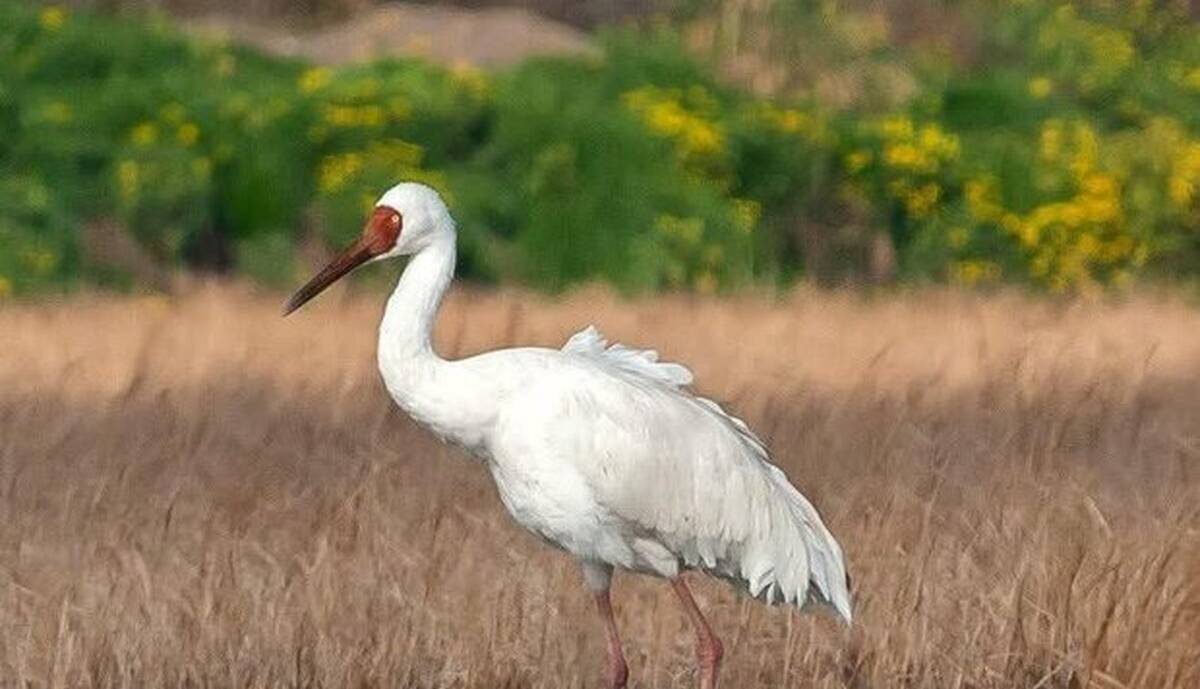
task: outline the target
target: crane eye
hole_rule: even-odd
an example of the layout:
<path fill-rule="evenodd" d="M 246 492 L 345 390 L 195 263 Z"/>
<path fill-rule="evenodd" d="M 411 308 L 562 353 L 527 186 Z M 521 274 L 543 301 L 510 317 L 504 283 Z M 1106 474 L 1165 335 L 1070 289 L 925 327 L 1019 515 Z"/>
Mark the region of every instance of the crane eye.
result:
<path fill-rule="evenodd" d="M 397 214 L 392 214 L 390 218 L 390 223 L 391 221 L 392 226 L 399 226 L 400 222 L 400 216 Z"/>

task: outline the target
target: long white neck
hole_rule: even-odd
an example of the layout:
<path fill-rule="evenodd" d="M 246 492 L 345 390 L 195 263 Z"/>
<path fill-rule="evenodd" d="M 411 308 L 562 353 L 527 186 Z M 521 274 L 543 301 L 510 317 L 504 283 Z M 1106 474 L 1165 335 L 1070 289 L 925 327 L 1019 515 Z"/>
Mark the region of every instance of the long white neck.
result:
<path fill-rule="evenodd" d="M 463 446 L 482 458 L 485 434 L 494 410 L 491 405 L 480 405 L 480 391 L 486 389 L 487 381 L 459 362 L 448 362 L 439 357 L 432 346 L 431 337 L 439 306 L 453 276 L 455 261 L 455 242 L 451 234 L 434 242 L 413 256 L 388 301 L 380 327 L 378 350 L 379 367 L 389 394 L 405 412 L 439 436 Z"/>
<path fill-rule="evenodd" d="M 451 232 L 435 240 L 412 257 L 387 302 L 380 328 L 378 360 L 386 378 L 390 369 L 405 369 L 412 365 L 429 365 L 441 362 L 432 345 L 432 333 L 441 301 L 454 275 L 456 252 L 454 236 Z"/>

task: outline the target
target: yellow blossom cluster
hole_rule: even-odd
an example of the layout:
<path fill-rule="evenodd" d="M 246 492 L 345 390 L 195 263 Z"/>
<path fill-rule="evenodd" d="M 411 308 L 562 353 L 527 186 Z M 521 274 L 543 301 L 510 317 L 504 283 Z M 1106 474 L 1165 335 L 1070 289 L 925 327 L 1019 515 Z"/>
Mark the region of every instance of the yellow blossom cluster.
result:
<path fill-rule="evenodd" d="M 324 142 L 335 133 L 356 130 L 368 130 L 376 132 L 390 125 L 406 121 L 411 114 L 411 106 L 407 100 L 397 95 L 386 99 L 378 97 L 383 85 L 377 78 L 359 79 L 339 87 L 336 99 L 320 104 L 318 121 L 309 129 L 308 136 L 312 142 Z M 316 76 L 307 81 L 317 81 Z M 302 91 L 305 81 L 302 76 Z"/>
<path fill-rule="evenodd" d="M 45 120 L 55 124 L 69 124 L 74 118 L 74 111 L 67 103 L 60 101 L 53 101 L 45 106 L 42 113 Z"/>
<path fill-rule="evenodd" d="M 753 233 L 761 218 L 762 212 L 762 208 L 759 202 L 749 199 L 738 199 L 736 198 L 732 200 L 733 206 L 733 215 L 734 225 L 737 229 L 746 234 Z"/>
<path fill-rule="evenodd" d="M 160 108 L 156 117 L 140 121 L 130 128 L 126 137 L 128 148 L 113 167 L 113 181 L 118 199 L 126 210 L 134 209 L 155 191 L 150 182 L 167 178 L 187 186 L 206 185 L 211 179 L 213 164 L 208 152 L 201 146 L 202 130 L 183 105 L 177 102 L 168 102 Z"/>
<path fill-rule="evenodd" d="M 482 100 L 490 93 L 490 85 L 485 74 L 481 70 L 467 62 L 461 61 L 453 65 L 450 71 L 450 75 L 455 84 L 473 99 Z"/>
<path fill-rule="evenodd" d="M 1187 210 L 1200 199 L 1198 192 L 1200 188 L 1200 141 L 1191 141 L 1179 151 L 1172 164 L 1168 185 L 1168 195 L 1174 205 L 1181 210 Z"/>
<path fill-rule="evenodd" d="M 364 105 L 358 106 L 350 105 L 326 104 L 322 109 L 322 119 L 324 123 L 333 128 L 375 128 L 382 127 L 388 120 L 387 110 L 378 105 Z"/>
<path fill-rule="evenodd" d="M 895 180 L 888 186 L 892 196 L 902 202 L 909 216 L 913 218 L 922 219 L 930 217 L 936 209 L 941 195 L 941 187 L 935 182 L 927 182 L 914 187 L 905 180 Z"/>
<path fill-rule="evenodd" d="M 666 283 L 673 289 L 690 288 L 706 295 L 718 290 L 720 269 L 725 257 L 725 251 L 721 245 L 705 241 L 705 221 L 700 218 L 689 217 L 685 218 L 663 213 L 656 219 L 655 229 L 662 241 L 662 246 L 666 253 L 661 264 Z"/>
<path fill-rule="evenodd" d="M 124 204 L 130 205 L 137 199 L 141 184 L 141 170 L 139 164 L 132 160 L 122 160 L 117 167 L 117 179 L 119 195 Z"/>
<path fill-rule="evenodd" d="M 1131 33 L 1124 29 L 1095 22 L 1080 16 L 1078 11 L 1071 3 L 1063 3 L 1040 29 L 1037 36 L 1036 47 L 1044 53 L 1066 56 L 1065 64 L 1079 65 L 1077 74 L 1073 75 L 1082 91 L 1090 91 L 1113 83 L 1132 66 L 1137 56 L 1136 44 Z"/>
<path fill-rule="evenodd" d="M 993 261 L 976 259 L 953 262 L 950 267 L 949 277 L 952 282 L 969 287 L 974 287 L 983 284 L 998 282 L 1002 273 L 1000 265 Z"/>
<path fill-rule="evenodd" d="M 721 125 L 710 117 L 705 106 L 712 98 L 701 89 L 694 87 L 686 94 L 689 101 L 701 103 L 701 107 L 692 107 L 684 102 L 685 93 L 677 89 L 660 89 L 650 85 L 624 94 L 622 100 L 627 108 L 638 115 L 651 131 L 674 141 L 680 158 L 688 163 L 699 162 L 723 155 L 726 146 L 725 135 Z"/>
<path fill-rule="evenodd" d="M 57 5 L 48 5 L 41 10 L 38 16 L 39 24 L 43 29 L 49 32 L 55 32 L 62 28 L 68 17 L 67 9 Z"/>
<path fill-rule="evenodd" d="M 306 94 L 312 94 L 326 87 L 332 79 L 333 73 L 329 68 L 323 67 L 315 67 L 307 70 L 302 73 L 298 80 L 297 86 L 301 93 Z"/>
<path fill-rule="evenodd" d="M 844 159 L 844 163 L 847 170 L 851 175 L 855 175 L 867 168 L 874 159 L 874 155 L 870 150 L 862 149 L 857 149 L 845 155 Z"/>
<path fill-rule="evenodd" d="M 856 148 L 843 155 L 843 163 L 846 170 L 861 185 L 878 181 L 886 198 L 899 203 L 908 217 L 919 220 L 929 218 L 936 214 L 945 196 L 941 174 L 960 157 L 961 147 L 958 137 L 946 131 L 939 124 L 931 122 L 919 124 L 907 115 L 893 115 L 869 125 L 867 129 L 871 142 L 865 147 Z M 869 170 L 877 170 L 882 176 L 864 175 Z"/>
<path fill-rule="evenodd" d="M 883 161 L 887 166 L 903 172 L 922 174 L 933 174 L 946 164 L 957 159 L 960 153 L 960 144 L 957 137 L 946 132 L 937 123 L 928 123 L 918 128 L 908 116 L 893 116 L 884 120 L 879 128 L 883 138 Z"/>
<path fill-rule="evenodd" d="M 318 167 L 317 175 L 318 187 L 321 192 L 325 194 L 337 193 L 346 187 L 350 182 L 363 168 L 363 155 L 357 151 L 327 156 L 322 159 Z"/>
<path fill-rule="evenodd" d="M 45 276 L 53 272 L 57 266 L 59 260 L 55 252 L 45 247 L 37 246 L 30 246 L 22 249 L 18 254 L 18 258 L 29 271 L 35 275 Z"/>
<path fill-rule="evenodd" d="M 199 126 L 189 119 L 185 108 L 177 103 L 169 103 L 161 109 L 157 120 L 145 120 L 140 122 L 131 129 L 128 136 L 129 142 L 138 148 L 147 148 L 159 143 L 161 135 L 164 130 L 168 132 L 168 136 L 173 135 L 175 140 L 187 149 L 198 143 L 201 133 Z"/>
<path fill-rule="evenodd" d="M 978 221 L 997 226 L 1014 238 L 1028 256 L 1030 276 L 1054 289 L 1077 288 L 1095 284 L 1102 275 L 1112 275 L 1127 266 L 1137 266 L 1146 259 L 1147 250 L 1128 230 L 1123 203 L 1123 187 L 1118 177 L 1099 168 L 1097 162 L 1098 138 L 1094 130 L 1085 123 L 1050 120 L 1042 128 L 1040 157 L 1043 165 L 1064 167 L 1069 173 L 1069 198 L 1040 203 L 1026 213 L 1017 213 L 1006 209 L 1000 200 L 997 180 L 987 177 L 969 180 L 964 188 L 968 211 Z"/>
<path fill-rule="evenodd" d="M 402 140 L 393 139 L 373 143 L 361 151 L 352 151 L 330 155 L 322 159 L 317 170 L 318 191 L 327 196 L 337 194 L 351 186 L 362 172 L 369 168 L 381 169 L 389 174 L 393 179 L 409 177 L 421 166 L 425 151 L 419 146 Z"/>
<path fill-rule="evenodd" d="M 1039 76 L 1030 80 L 1028 84 L 1028 92 L 1033 98 L 1041 100 L 1046 98 L 1053 92 L 1053 84 L 1052 80 L 1044 76 Z"/>
<path fill-rule="evenodd" d="M 835 138 L 825 117 L 794 108 L 781 107 L 768 101 L 755 102 L 748 110 L 751 116 L 763 122 L 772 129 L 786 135 L 798 136 L 813 144 L 833 145 Z"/>
<path fill-rule="evenodd" d="M 135 126 L 130 132 L 129 138 L 131 143 L 139 147 L 147 147 L 152 145 L 157 142 L 159 135 L 158 125 L 154 122 L 146 121 Z"/>

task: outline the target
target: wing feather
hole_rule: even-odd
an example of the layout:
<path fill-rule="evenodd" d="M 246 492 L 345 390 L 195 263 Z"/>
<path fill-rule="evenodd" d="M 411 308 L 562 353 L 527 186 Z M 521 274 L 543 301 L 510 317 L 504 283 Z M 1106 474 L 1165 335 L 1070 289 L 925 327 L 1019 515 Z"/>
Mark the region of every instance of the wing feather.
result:
<path fill-rule="evenodd" d="M 842 551 L 809 501 L 788 481 L 783 471 L 771 463 L 766 446 L 742 420 L 730 414 L 712 400 L 695 396 L 684 388 L 692 382 L 692 373 L 682 365 L 659 361 L 658 353 L 611 344 L 592 326 L 568 340 L 562 352 L 585 359 L 608 375 L 575 388 L 579 399 L 570 407 L 589 416 L 569 426 L 606 429 L 588 440 L 591 460 L 580 467 L 600 504 L 661 542 L 685 567 L 699 568 L 737 583 L 754 596 L 771 602 L 826 603 L 848 622 L 852 614 Z"/>

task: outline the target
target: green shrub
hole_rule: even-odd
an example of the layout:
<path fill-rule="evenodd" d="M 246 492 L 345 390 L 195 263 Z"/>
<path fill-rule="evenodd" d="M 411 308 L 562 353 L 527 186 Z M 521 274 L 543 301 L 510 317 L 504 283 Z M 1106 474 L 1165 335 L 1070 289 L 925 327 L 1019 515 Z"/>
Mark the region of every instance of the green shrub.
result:
<path fill-rule="evenodd" d="M 460 222 L 460 272 L 476 280 L 524 282 L 550 291 L 600 279 L 628 291 L 671 289 L 710 291 L 798 277 L 812 244 L 833 246 L 841 225 L 857 223 L 886 230 L 897 252 L 901 278 L 977 284 L 1010 280 L 1055 289 L 1087 289 L 1148 276 L 1195 277 L 1200 267 L 1200 32 L 1178 4 L 979 0 L 971 4 L 981 57 L 967 64 L 913 51 L 872 51 L 872 61 L 891 59 L 916 76 L 916 91 L 904 107 L 829 112 L 809 101 L 771 102 L 722 85 L 665 29 L 613 31 L 601 37 L 599 56 L 533 60 L 498 75 L 398 59 L 330 70 L 182 37 L 159 19 L 131 20 L 0 0 L 0 276 L 0 293 L 34 292 L 102 278 L 80 255 L 78 229 L 91 219 L 115 219 L 162 265 L 221 270 L 235 268 L 273 285 L 294 281 L 300 241 L 342 245 L 360 230 L 363 217 L 382 189 L 403 178 L 424 181 L 444 192 Z M 821 45 L 836 45 L 851 22 L 838 2 L 795 7 L 784 14 L 815 32 Z"/>
<path fill-rule="evenodd" d="M 73 218 L 55 205 L 52 189 L 41 180 L 8 171 L 0 177 L 0 248 L 0 297 L 58 289 L 71 285 L 79 272 L 79 258 Z"/>

